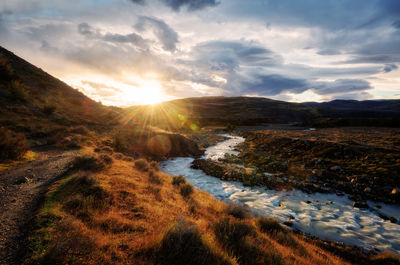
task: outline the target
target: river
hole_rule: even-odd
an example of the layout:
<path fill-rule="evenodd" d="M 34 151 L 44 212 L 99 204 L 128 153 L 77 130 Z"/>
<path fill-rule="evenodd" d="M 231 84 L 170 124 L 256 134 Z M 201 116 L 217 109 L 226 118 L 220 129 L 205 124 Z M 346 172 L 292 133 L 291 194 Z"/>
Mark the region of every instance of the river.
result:
<path fill-rule="evenodd" d="M 379 215 L 391 216 L 400 221 L 400 206 L 390 205 L 380 203 L 368 202 L 370 209 L 353 208 L 353 202 L 345 196 L 339 196 L 335 194 L 326 194 L 318 193 L 308 194 L 299 190 L 283 191 L 270 190 L 259 187 L 245 187 L 240 182 L 226 181 L 207 175 L 203 171 L 190 168 L 191 164 L 194 159 L 190 157 L 179 157 L 162 162 L 161 167 L 164 172 L 174 175 L 182 175 L 197 188 L 206 191 L 218 199 L 225 201 L 241 203 L 247 205 L 254 214 L 275 218 L 282 222 L 291 222 L 293 228 L 325 240 L 341 242 L 350 245 L 355 245 L 367 250 L 375 248 L 379 250 L 390 250 L 400 255 L 400 225 L 383 220 Z M 206 149 L 204 157 L 216 160 L 222 157 L 227 153 L 232 154 L 237 154 L 233 147 L 244 141 L 243 137 L 223 135 L 230 138 Z"/>

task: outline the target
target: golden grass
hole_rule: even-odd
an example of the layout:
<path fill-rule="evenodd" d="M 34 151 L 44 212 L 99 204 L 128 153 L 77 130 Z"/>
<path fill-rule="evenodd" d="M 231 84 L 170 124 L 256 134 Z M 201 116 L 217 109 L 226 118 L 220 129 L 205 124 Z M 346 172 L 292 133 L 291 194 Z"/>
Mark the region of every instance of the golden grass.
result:
<path fill-rule="evenodd" d="M 18 166 L 27 162 L 30 162 L 35 160 L 39 157 L 38 153 L 29 150 L 23 157 L 22 159 L 12 161 L 8 161 L 0 163 L 0 172 L 12 169 Z"/>
<path fill-rule="evenodd" d="M 188 199 L 180 194 L 179 185 L 172 185 L 172 177 L 160 171 L 154 170 L 144 172 L 135 168 L 134 163 L 122 155 L 119 159 L 115 159 L 111 167 L 97 173 L 87 172 L 78 172 L 69 177 L 58 182 L 49 192 L 44 206 L 37 217 L 36 231 L 31 235 L 32 255 L 28 263 L 37 264 L 46 264 L 45 260 L 62 264 L 155 264 L 164 236 L 178 221 L 182 219 L 194 226 L 196 231 L 201 235 L 201 240 L 216 256 L 220 257 L 229 264 L 242 264 L 240 259 L 224 247 L 215 235 L 215 223 L 226 217 L 233 222 L 240 222 L 252 228 L 255 234 L 243 238 L 247 242 L 255 246 L 262 255 L 271 253 L 283 259 L 285 264 L 348 264 L 341 259 L 288 231 L 279 239 L 260 230 L 254 217 L 243 219 L 237 219 L 230 215 L 225 203 L 218 201 L 204 191 L 195 190 Z M 103 195 L 96 198 L 103 201 L 96 203 L 93 198 L 99 192 Z M 157 181 L 149 177 L 149 174 L 157 174 Z M 76 205 L 76 211 L 67 207 Z M 291 238 L 287 244 L 285 238 Z"/>

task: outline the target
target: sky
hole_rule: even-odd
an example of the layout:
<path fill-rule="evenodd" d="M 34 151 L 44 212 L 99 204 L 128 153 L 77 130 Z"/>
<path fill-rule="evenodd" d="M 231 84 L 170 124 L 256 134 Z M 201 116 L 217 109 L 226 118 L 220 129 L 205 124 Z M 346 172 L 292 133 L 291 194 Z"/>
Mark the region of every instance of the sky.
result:
<path fill-rule="evenodd" d="M 140 104 L 150 104 L 178 98 L 206 96 L 256 96 L 294 102 L 316 101 L 320 102 L 338 99 L 400 99 L 400 0 L 392 0 L 184 0 L 0 0 L 0 45 L 20 56 L 96 100 L 108 105 L 126 106 Z"/>

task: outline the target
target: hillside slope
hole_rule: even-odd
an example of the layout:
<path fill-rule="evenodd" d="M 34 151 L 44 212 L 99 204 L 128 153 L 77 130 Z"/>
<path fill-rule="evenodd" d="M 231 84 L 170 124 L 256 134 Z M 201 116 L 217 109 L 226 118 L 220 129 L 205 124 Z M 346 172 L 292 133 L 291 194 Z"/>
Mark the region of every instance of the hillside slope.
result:
<path fill-rule="evenodd" d="M 258 125 L 268 123 L 300 123 L 305 125 L 326 126 L 386 126 L 395 126 L 400 116 L 400 100 L 370 101 L 342 100 L 335 100 L 330 102 L 318 103 L 313 102 L 303 103 L 293 103 L 274 100 L 266 98 L 248 97 L 199 97 L 174 100 L 166 102 L 153 106 L 133 106 L 126 111 L 135 113 L 142 118 L 141 122 L 147 122 L 159 126 L 177 128 L 184 125 L 190 127 L 193 123 L 197 126 L 218 125 Z"/>
<path fill-rule="evenodd" d="M 51 134 L 58 126 L 89 125 L 99 125 L 103 126 L 117 123 L 119 114 L 118 109 L 110 107 L 103 106 L 87 97 L 83 94 L 31 64 L 3 48 L 0 46 L 0 106 L 0 126 L 6 126 L 10 129 L 17 131 L 24 132 L 27 136 L 38 137 L 42 137 Z"/>

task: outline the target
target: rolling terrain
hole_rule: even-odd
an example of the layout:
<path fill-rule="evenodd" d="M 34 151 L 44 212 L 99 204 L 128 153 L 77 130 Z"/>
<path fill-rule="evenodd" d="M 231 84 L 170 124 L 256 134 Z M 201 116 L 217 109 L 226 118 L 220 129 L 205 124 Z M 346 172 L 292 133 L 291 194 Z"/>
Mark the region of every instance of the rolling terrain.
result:
<path fill-rule="evenodd" d="M 222 202 L 195 188 L 182 176 L 168 175 L 159 168 L 158 161 L 177 156 L 200 156 L 206 147 L 222 138 L 200 129 L 205 125 L 248 125 L 271 122 L 303 122 L 311 120 L 320 115 L 317 107 L 258 98 L 193 98 L 163 103 L 156 106 L 142 106 L 125 109 L 103 106 L 1 47 L 0 54 L 0 148 L 1 152 L 0 201 L 3 211 L 0 217 L 0 247 L 0 263 L 7 264 L 361 264 L 398 264 L 398 257 L 391 253 L 364 253 L 358 249 L 331 242 L 326 242 L 295 233 L 272 218 L 253 216 L 245 206 Z"/>

